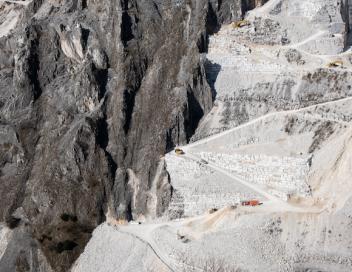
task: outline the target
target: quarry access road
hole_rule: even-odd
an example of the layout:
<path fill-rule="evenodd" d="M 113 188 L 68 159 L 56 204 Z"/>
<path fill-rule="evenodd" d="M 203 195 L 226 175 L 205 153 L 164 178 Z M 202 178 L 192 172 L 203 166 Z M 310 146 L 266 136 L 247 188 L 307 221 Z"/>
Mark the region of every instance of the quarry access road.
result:
<path fill-rule="evenodd" d="M 247 126 L 254 124 L 257 122 L 264 120 L 268 118 L 280 115 L 299 113 L 306 110 L 313 109 L 318 106 L 323 106 L 341 102 L 345 101 L 349 101 L 352 100 L 352 97 L 346 97 L 344 98 L 343 98 L 331 101 L 319 103 L 305 107 L 297 109 L 284 111 L 279 111 L 271 112 L 265 115 L 259 117 L 235 127 L 225 131 L 205 138 L 189 144 L 184 146 L 180 146 L 180 148 L 188 152 L 185 152 L 190 154 L 189 149 L 199 145 L 207 143 L 211 141 L 219 138 L 226 135 L 238 130 L 242 129 Z"/>
<path fill-rule="evenodd" d="M 164 255 L 162 250 L 158 247 L 154 240 L 151 236 L 152 231 L 157 228 L 161 226 L 161 224 L 145 224 L 147 225 L 143 225 L 143 227 L 130 225 L 124 226 L 119 226 L 118 229 L 119 232 L 124 234 L 129 235 L 147 245 L 153 252 L 158 259 L 168 268 L 170 272 L 178 272 L 174 268 L 176 265 L 176 263 L 168 258 L 168 256 Z M 170 264 L 173 263 L 172 265 Z"/>
<path fill-rule="evenodd" d="M 124 225 L 118 226 L 117 230 L 121 233 L 128 235 L 130 235 L 150 247 L 153 252 L 156 256 L 169 270 L 169 271 L 174 272 L 183 271 L 183 268 L 188 267 L 192 269 L 191 271 L 198 272 L 202 272 L 204 271 L 200 268 L 183 263 L 181 264 L 171 257 L 165 254 L 163 250 L 159 247 L 157 243 L 153 237 L 153 233 L 156 229 L 170 225 L 177 227 L 182 225 L 184 221 L 188 220 L 190 219 L 183 219 L 185 220 L 167 222 L 137 225 L 131 225 L 131 224 L 123 226 Z"/>
<path fill-rule="evenodd" d="M 199 216 L 178 220 L 180 221 L 171 221 L 156 223 L 136 225 L 131 224 L 118 226 L 117 231 L 132 236 L 147 245 L 152 250 L 155 255 L 166 267 L 170 272 L 182 271 L 182 269 L 189 266 L 193 271 L 198 272 L 204 271 L 201 268 L 192 266 L 185 263 L 181 263 L 171 256 L 166 254 L 164 250 L 160 247 L 155 239 L 153 234 L 157 229 L 168 226 L 174 228 L 182 227 L 187 221 L 210 216 L 205 214 Z M 216 165 L 210 162 L 207 162 L 206 166 L 217 172 L 224 174 L 235 182 L 239 183 L 258 193 L 266 198 L 263 206 L 253 207 L 244 207 L 242 208 L 247 209 L 254 213 L 288 212 L 307 213 L 318 213 L 322 212 L 322 208 L 308 207 L 301 207 L 293 205 L 274 196 L 254 184 L 252 184 Z M 181 155 L 182 158 L 195 161 L 200 162 L 201 158 L 189 152 Z M 173 154 L 170 155 L 179 157 L 180 156 Z"/>
<path fill-rule="evenodd" d="M 313 213 L 321 213 L 326 208 L 314 207 L 296 206 L 285 201 L 267 192 L 256 185 L 252 184 L 233 174 L 220 167 L 217 166 L 212 163 L 207 161 L 206 165 L 216 171 L 221 173 L 225 175 L 231 179 L 235 182 L 240 183 L 245 186 L 263 196 L 268 200 L 263 201 L 264 205 L 269 209 L 260 209 L 260 211 L 271 212 L 269 211 L 276 212 L 289 212 L 308 213 L 306 212 Z M 185 153 L 182 157 L 199 162 L 201 161 L 201 158 L 191 153 Z M 271 205 L 266 205 L 269 204 Z"/>
<path fill-rule="evenodd" d="M 275 197 L 254 185 L 249 183 L 245 181 L 239 177 L 231 173 L 230 173 L 223 169 L 210 162 L 207 162 L 206 166 L 207 166 L 218 172 L 219 172 L 227 176 L 234 181 L 243 185 L 258 193 L 263 196 L 269 200 L 276 202 L 276 201 L 283 202 L 283 201 Z M 200 161 L 202 159 L 201 158 L 191 153 L 187 153 L 183 155 L 183 156 L 192 160 L 196 161 Z"/>

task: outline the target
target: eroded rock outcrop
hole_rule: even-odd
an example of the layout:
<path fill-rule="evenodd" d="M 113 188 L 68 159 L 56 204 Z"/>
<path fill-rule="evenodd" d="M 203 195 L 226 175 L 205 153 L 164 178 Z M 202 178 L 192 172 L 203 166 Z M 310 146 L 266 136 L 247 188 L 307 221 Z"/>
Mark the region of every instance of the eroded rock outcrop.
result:
<path fill-rule="evenodd" d="M 205 77 L 204 64 L 199 54 L 207 50 L 207 34 L 217 30 L 220 24 L 241 17 L 240 1 L 155 1 L 123 0 L 119 1 L 69 0 L 62 1 L 35 0 L 31 1 L 10 1 L 1 3 L 0 62 L 0 194 L 0 220 L 33 236 L 33 241 L 54 271 L 66 271 L 81 252 L 95 227 L 104 220 L 108 210 L 110 216 L 127 219 L 158 216 L 164 211 L 172 192 L 160 156 L 177 144 L 187 142 L 193 134 L 200 119 L 212 108 L 212 94 Z M 21 254 L 15 250 L 9 262 L 19 260 L 19 265 L 25 263 L 24 271 L 37 271 L 38 263 L 25 260 L 29 255 Z"/>

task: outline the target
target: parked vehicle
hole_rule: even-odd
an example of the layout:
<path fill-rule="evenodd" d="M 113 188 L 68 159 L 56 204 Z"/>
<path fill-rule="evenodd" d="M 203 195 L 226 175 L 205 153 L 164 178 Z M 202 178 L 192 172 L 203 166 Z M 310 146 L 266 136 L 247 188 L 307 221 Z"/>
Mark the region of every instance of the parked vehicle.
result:
<path fill-rule="evenodd" d="M 246 201 L 241 201 L 241 205 L 244 206 L 258 206 L 264 204 L 262 203 L 258 200 L 244 200 Z"/>
<path fill-rule="evenodd" d="M 230 25 L 234 28 L 242 28 L 242 27 L 250 25 L 250 22 L 246 20 L 239 20 L 241 21 L 234 22 Z"/>
<path fill-rule="evenodd" d="M 175 151 L 176 154 L 179 155 L 184 155 L 185 153 L 182 149 L 178 148 L 176 148 Z"/>
<path fill-rule="evenodd" d="M 335 60 L 337 61 L 330 62 L 328 65 L 329 69 L 330 68 L 342 67 L 343 65 L 343 61 L 339 60 Z"/>

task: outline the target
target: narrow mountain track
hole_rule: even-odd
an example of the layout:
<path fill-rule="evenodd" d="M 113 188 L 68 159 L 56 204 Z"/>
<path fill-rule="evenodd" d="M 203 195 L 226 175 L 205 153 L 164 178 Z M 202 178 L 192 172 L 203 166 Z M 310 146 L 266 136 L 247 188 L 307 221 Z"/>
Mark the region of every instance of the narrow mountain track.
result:
<path fill-rule="evenodd" d="M 233 128 L 205 138 L 192 143 L 181 147 L 183 149 L 189 151 L 189 149 L 197 146 L 211 141 L 232 133 L 235 131 L 243 129 L 243 128 L 264 120 L 269 118 L 281 115 L 286 115 L 291 114 L 300 113 L 304 111 L 312 109 L 312 110 L 318 106 L 325 106 L 346 101 L 352 101 L 352 97 L 347 97 L 343 98 L 327 102 L 319 103 L 298 109 L 294 110 L 282 111 L 271 112 L 267 114 L 254 119 L 250 121 Z"/>
<path fill-rule="evenodd" d="M 118 227 L 118 232 L 128 235 L 129 235 L 143 243 L 147 245 L 152 251 L 159 260 L 168 268 L 170 272 L 176 272 L 179 270 L 175 270 L 174 266 L 176 265 L 172 263 L 171 265 L 172 261 L 162 253 L 162 251 L 155 243 L 152 239 L 147 239 L 144 237 L 142 237 L 146 235 L 139 235 L 133 232 L 131 227 L 124 227 L 126 228 Z M 143 228 L 143 233 L 145 233 L 149 234 L 149 233 L 148 231 L 147 233 L 145 228 Z M 156 228 L 160 225 L 155 225 L 154 228 Z"/>

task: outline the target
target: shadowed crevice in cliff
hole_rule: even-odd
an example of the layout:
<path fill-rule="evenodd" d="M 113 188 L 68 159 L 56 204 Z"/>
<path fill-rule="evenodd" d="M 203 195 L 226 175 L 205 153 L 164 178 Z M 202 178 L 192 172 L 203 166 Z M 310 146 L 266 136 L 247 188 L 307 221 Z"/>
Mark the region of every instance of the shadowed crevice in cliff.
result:
<path fill-rule="evenodd" d="M 187 108 L 188 112 L 187 118 L 185 118 L 185 123 L 187 142 L 192 137 L 194 133 L 198 126 L 199 122 L 203 116 L 204 112 L 199 102 L 192 91 L 189 89 L 187 92 L 188 110 Z"/>
<path fill-rule="evenodd" d="M 247 12 L 255 8 L 259 5 L 263 5 L 270 0 L 241 0 L 242 4 L 241 9 L 242 7 L 242 15 L 244 16 L 246 12 Z"/>
<path fill-rule="evenodd" d="M 130 40 L 134 39 L 133 28 L 132 30 L 133 25 L 133 21 L 131 17 L 128 13 L 129 7 L 129 0 L 122 0 L 121 3 L 122 14 L 121 29 L 121 35 L 120 33 L 121 40 L 125 48 L 126 46 L 127 48 L 127 44 Z"/>
<path fill-rule="evenodd" d="M 30 46 L 29 51 L 30 51 L 28 61 L 28 73 L 29 81 L 32 86 L 33 97 L 35 101 L 39 98 L 42 93 L 41 85 L 39 79 L 40 62 L 38 54 L 39 41 L 41 33 L 41 28 L 40 26 L 36 26 L 33 32 L 35 36 L 30 42 Z"/>
<path fill-rule="evenodd" d="M 219 31 L 220 27 L 220 26 L 216 12 L 214 9 L 213 5 L 209 2 L 208 5 L 208 10 L 206 18 L 206 31 L 208 35 L 211 35 Z M 219 4 L 218 7 L 219 8 L 220 8 Z"/>
<path fill-rule="evenodd" d="M 109 141 L 108 125 L 106 120 L 107 118 L 105 114 L 104 117 L 98 120 L 97 123 L 97 128 L 96 139 L 97 143 L 104 151 L 105 155 L 107 158 L 109 170 L 111 176 L 112 182 L 115 178 L 117 167 L 117 165 L 112 156 L 107 150 L 107 148 Z"/>
<path fill-rule="evenodd" d="M 205 61 L 206 79 L 211 89 L 212 93 L 212 101 L 215 101 L 217 94 L 215 87 L 215 83 L 219 74 L 221 70 L 221 65 L 217 64 L 218 63 L 213 63 L 208 60 Z"/>
<path fill-rule="evenodd" d="M 125 119 L 123 127 L 125 134 L 127 134 L 130 128 L 132 120 L 132 116 L 134 108 L 135 103 L 136 91 L 126 90 L 128 89 L 125 89 L 123 95 L 124 107 L 124 111 Z"/>
<path fill-rule="evenodd" d="M 169 129 L 166 133 L 166 148 L 165 146 L 166 153 L 170 152 L 171 150 L 175 148 L 176 145 L 173 139 L 173 135 L 172 134 L 173 130 L 171 129 Z"/>
<path fill-rule="evenodd" d="M 84 51 L 86 51 L 88 43 L 89 35 L 90 35 L 90 31 L 91 30 L 84 28 L 81 29 L 82 41 L 82 46 Z"/>
<path fill-rule="evenodd" d="M 82 0 L 82 9 L 86 9 L 88 7 L 87 0 Z"/>
<path fill-rule="evenodd" d="M 99 88 L 99 92 L 98 97 L 100 101 L 103 98 L 106 93 L 106 86 L 108 82 L 108 69 L 98 69 L 93 65 L 92 70 L 97 84 Z"/>
<path fill-rule="evenodd" d="M 202 54 L 207 52 L 208 50 L 209 37 L 208 36 L 206 33 L 203 33 L 197 41 L 197 45 L 199 53 L 201 53 Z"/>
<path fill-rule="evenodd" d="M 121 39 L 125 48 L 127 45 L 128 41 L 132 40 L 134 37 L 132 30 L 132 19 L 129 14 L 125 11 L 122 14 L 121 33 Z"/>
<path fill-rule="evenodd" d="M 106 108 L 106 100 L 104 100 L 102 107 L 103 117 L 97 120 L 97 125 L 96 123 L 97 128 L 96 137 L 97 144 L 103 149 L 108 162 L 108 166 L 110 174 L 112 178 L 111 183 L 112 184 L 116 176 L 117 164 L 110 153 L 109 153 L 107 149 L 109 142 L 109 130 L 107 121 Z M 101 69 L 97 68 L 93 63 L 92 66 L 92 71 L 94 75 L 97 84 L 99 88 L 99 100 L 104 99 L 107 89 L 108 79 L 108 75 L 109 61 L 107 58 L 106 63 L 106 69 Z M 103 210 L 101 213 L 105 217 Z M 89 30 L 86 34 L 89 35 Z M 85 39 L 88 40 L 88 35 Z"/>
<path fill-rule="evenodd" d="M 220 11 L 221 9 L 222 4 L 222 0 L 218 0 L 218 9 L 216 10 Z"/>
<path fill-rule="evenodd" d="M 352 8 L 352 1 L 350 4 L 348 0 L 344 1 L 341 1 L 341 5 L 340 10 L 342 17 L 343 20 L 346 25 L 346 34 L 345 51 L 349 49 L 351 47 L 352 43 L 352 36 L 351 25 L 352 19 L 350 15 L 350 11 Z"/>
<path fill-rule="evenodd" d="M 105 215 L 107 211 L 107 207 L 109 199 L 110 194 L 113 187 L 116 176 L 116 173 L 118 166 L 112 155 L 108 150 L 109 138 L 109 126 L 107 120 L 108 119 L 106 111 L 107 107 L 107 98 L 105 97 L 107 89 L 108 79 L 108 72 L 109 62 L 107 59 L 107 64 L 106 69 L 97 69 L 93 63 L 92 71 L 95 77 L 96 82 L 99 88 L 99 100 L 104 99 L 102 107 L 102 117 L 96 121 L 96 141 L 99 146 L 104 152 L 107 162 L 109 174 L 110 179 L 106 182 L 104 191 L 104 195 L 103 199 L 104 203 L 100 208 L 100 217 L 105 219 Z"/>

